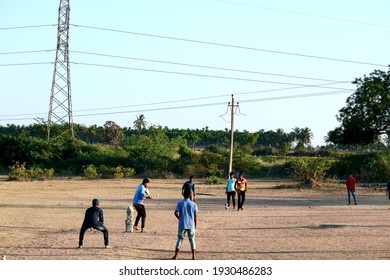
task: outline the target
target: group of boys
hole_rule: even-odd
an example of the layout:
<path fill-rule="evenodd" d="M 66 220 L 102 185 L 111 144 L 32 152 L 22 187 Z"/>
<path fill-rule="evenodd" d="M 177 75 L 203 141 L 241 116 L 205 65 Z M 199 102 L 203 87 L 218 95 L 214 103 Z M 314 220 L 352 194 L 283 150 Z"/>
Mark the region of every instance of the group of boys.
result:
<path fill-rule="evenodd" d="M 242 210 L 244 210 L 243 207 L 245 201 L 247 188 L 247 181 L 245 177 L 244 179 L 243 173 L 239 173 L 239 175 L 237 179 L 234 178 L 234 172 L 230 172 L 229 174 L 229 178 L 226 183 L 226 188 L 225 192 L 227 196 L 227 202 L 225 205 L 225 209 L 228 209 L 230 205 L 230 200 L 232 201 L 233 209 L 235 209 L 235 194 L 237 193 L 238 200 L 237 211 Z"/>
<path fill-rule="evenodd" d="M 185 182 L 182 187 L 182 194 L 184 199 L 177 204 L 174 213 L 178 220 L 178 237 L 175 249 L 175 253 L 172 259 L 177 259 L 181 245 L 186 235 L 188 236 L 192 253 L 192 259 L 196 259 L 195 231 L 197 223 L 197 216 L 198 208 L 196 202 L 196 197 L 194 177 L 190 176 L 188 181 Z M 109 246 L 108 231 L 104 224 L 103 210 L 99 206 L 100 202 L 96 198 L 92 200 L 92 206 L 86 210 L 84 219 L 80 230 L 79 239 L 79 248 L 82 248 L 85 231 L 89 229 L 96 229 L 103 233 L 105 248 L 112 248 Z M 235 194 L 237 193 L 238 198 L 237 211 L 242 210 L 245 200 L 245 194 L 247 190 L 247 181 L 241 172 L 236 180 L 234 177 L 234 172 L 230 172 L 229 177 L 226 183 L 226 188 L 227 202 L 224 209 L 228 209 L 230 205 L 230 200 L 232 201 L 233 209 L 235 209 Z M 144 204 L 144 199 L 152 199 L 148 187 L 150 181 L 146 177 L 137 188 L 134 195 L 133 202 L 133 207 L 138 212 L 132 229 L 139 231 L 138 224 L 141 219 L 141 233 L 147 232 L 145 229 L 146 211 Z M 355 194 L 355 187 L 356 179 L 351 175 L 346 179 L 346 184 L 348 195 L 348 204 L 350 204 L 350 197 L 352 196 L 355 205 L 357 205 Z M 386 195 L 390 197 L 390 180 L 387 184 Z M 132 214 L 128 209 L 128 216 Z"/>
<path fill-rule="evenodd" d="M 190 176 L 189 181 L 185 182 L 182 188 L 182 194 L 184 199 L 177 204 L 174 213 L 178 220 L 178 237 L 175 249 L 175 253 L 172 259 L 177 259 L 181 245 L 187 233 L 188 236 L 192 253 L 192 259 L 196 260 L 195 228 L 196 230 L 198 208 L 196 202 L 194 177 Z M 83 242 L 85 231 L 89 229 L 95 229 L 101 231 L 104 237 L 104 244 L 107 249 L 112 248 L 109 245 L 108 231 L 104 224 L 104 220 L 103 211 L 100 207 L 100 201 L 96 198 L 92 200 L 92 206 L 86 210 L 84 219 L 80 230 L 79 239 L 79 248 L 83 248 Z M 133 206 L 137 212 L 137 214 L 133 228 L 135 230 L 139 230 L 138 225 L 141 220 L 141 233 L 147 232 L 145 228 L 146 216 L 146 210 L 144 204 L 144 199 L 152 199 L 148 187 L 150 181 L 146 177 L 137 188 L 134 195 L 133 202 Z M 126 220 L 126 224 L 131 222 L 129 217 L 132 212 L 127 209 L 128 219 Z"/>

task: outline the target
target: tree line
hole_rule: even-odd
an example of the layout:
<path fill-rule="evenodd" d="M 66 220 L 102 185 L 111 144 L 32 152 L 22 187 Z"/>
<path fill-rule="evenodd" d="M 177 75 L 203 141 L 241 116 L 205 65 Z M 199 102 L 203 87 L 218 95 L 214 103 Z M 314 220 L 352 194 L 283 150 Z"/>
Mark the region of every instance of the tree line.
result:
<path fill-rule="evenodd" d="M 121 174 L 166 178 L 193 174 L 200 177 L 216 178 L 226 178 L 228 171 L 231 133 L 228 129 L 222 130 L 211 130 L 207 127 L 200 129 L 178 129 L 159 126 L 149 126 L 144 115 L 138 115 L 132 127 L 121 127 L 113 121 L 108 121 L 102 126 L 73 124 L 74 137 L 70 136 L 69 127 L 65 125 L 50 125 L 51 138 L 47 138 L 47 124 L 42 120 L 27 126 L 12 125 L 0 126 L 0 172 L 5 173 L 22 171 L 26 168 L 32 174 L 38 174 L 43 170 L 50 170 L 49 174 L 64 175 L 78 175 L 87 173 L 101 177 L 110 175 L 117 176 Z M 376 70 L 368 76 L 356 80 L 357 91 L 347 99 L 347 105 L 339 111 L 340 126 L 329 132 L 325 140 L 327 145 L 323 147 L 312 147 L 311 142 L 313 135 L 309 128 L 293 128 L 289 133 L 281 129 L 253 132 L 235 130 L 234 135 L 233 167 L 237 171 L 245 171 L 248 176 L 258 177 L 267 176 L 297 176 L 301 173 L 322 174 L 326 176 L 342 177 L 351 172 L 361 173 L 367 181 L 386 180 L 390 173 L 388 141 L 390 132 L 390 72 Z M 304 181 L 316 181 L 311 178 Z"/>
<path fill-rule="evenodd" d="M 4 175 L 11 171 L 17 172 L 15 176 L 28 176 L 19 173 L 25 169 L 35 176 L 44 170 L 52 170 L 48 173 L 60 176 L 74 176 L 83 175 L 93 178 L 102 178 L 132 176 L 145 176 L 159 178 L 185 177 L 192 174 L 219 182 L 227 176 L 229 163 L 230 145 L 230 130 L 188 129 L 173 129 L 157 126 L 144 127 L 141 131 L 136 128 L 122 128 L 113 122 L 109 121 L 102 126 L 85 126 L 77 124 L 74 128 L 74 138 L 67 133 L 68 125 L 56 125 L 51 128 L 52 137 L 47 139 L 45 124 L 35 124 L 27 126 L 18 126 L 14 125 L 0 126 L 0 169 Z M 367 180 L 384 180 L 390 170 L 387 163 L 390 155 L 387 149 L 373 152 L 349 152 L 329 147 L 314 148 L 310 145 L 311 133 L 308 128 L 294 128 L 289 134 L 280 129 L 273 131 L 259 131 L 254 133 L 246 131 L 235 131 L 233 161 L 234 171 L 243 171 L 249 176 L 258 178 L 275 176 L 279 177 L 296 176 L 301 168 L 312 169 L 314 173 L 341 177 L 351 171 L 362 173 Z M 319 167 L 323 168 L 321 172 L 314 170 Z"/>

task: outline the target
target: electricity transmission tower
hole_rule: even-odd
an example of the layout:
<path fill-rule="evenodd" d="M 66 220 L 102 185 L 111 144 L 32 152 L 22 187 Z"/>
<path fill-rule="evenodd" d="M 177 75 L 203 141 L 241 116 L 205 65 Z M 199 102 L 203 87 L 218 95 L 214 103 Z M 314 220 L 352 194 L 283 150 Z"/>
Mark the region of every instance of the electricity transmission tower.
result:
<path fill-rule="evenodd" d="M 48 116 L 47 128 L 48 138 L 50 138 L 50 127 L 54 124 L 68 125 L 72 137 L 74 137 L 73 130 L 72 104 L 71 99 L 71 86 L 70 73 L 69 50 L 69 26 L 70 0 L 60 0 L 58 19 L 57 46 L 51 92 L 50 105 Z"/>

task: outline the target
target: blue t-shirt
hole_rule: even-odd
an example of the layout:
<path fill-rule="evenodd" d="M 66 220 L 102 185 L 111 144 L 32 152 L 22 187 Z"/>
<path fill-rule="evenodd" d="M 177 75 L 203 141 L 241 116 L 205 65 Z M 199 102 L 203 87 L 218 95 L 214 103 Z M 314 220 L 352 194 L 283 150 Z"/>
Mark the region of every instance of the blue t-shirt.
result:
<path fill-rule="evenodd" d="M 178 203 L 175 210 L 179 212 L 179 219 L 178 228 L 181 229 L 194 229 L 195 227 L 194 217 L 196 212 L 198 212 L 198 208 L 196 203 L 192 201 L 188 198 L 186 198 Z"/>
<path fill-rule="evenodd" d="M 133 204 L 137 205 L 141 204 L 142 205 L 144 200 L 147 195 L 147 188 L 142 184 L 140 184 L 137 188 L 135 192 L 133 200 Z"/>
<path fill-rule="evenodd" d="M 227 180 L 226 187 L 226 191 L 229 192 L 234 192 L 235 190 L 234 186 L 235 186 L 236 179 L 234 178 L 230 178 Z"/>

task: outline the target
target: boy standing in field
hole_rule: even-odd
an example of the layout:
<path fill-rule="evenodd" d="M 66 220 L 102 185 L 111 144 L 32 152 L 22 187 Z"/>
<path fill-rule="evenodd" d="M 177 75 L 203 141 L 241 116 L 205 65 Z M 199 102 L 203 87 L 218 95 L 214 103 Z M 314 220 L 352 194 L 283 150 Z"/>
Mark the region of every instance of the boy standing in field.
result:
<path fill-rule="evenodd" d="M 198 208 L 195 202 L 191 201 L 190 198 L 191 193 L 186 189 L 183 194 L 184 199 L 177 204 L 174 214 L 179 221 L 178 226 L 178 239 L 176 244 L 175 253 L 172 259 L 177 259 L 180 248 L 184 239 L 187 232 L 192 252 L 192 259 L 194 260 L 196 259 L 195 252 L 196 248 L 195 239 L 195 231 L 197 223 L 197 216 Z"/>
<path fill-rule="evenodd" d="M 99 206 L 100 202 L 96 198 L 92 200 L 92 207 L 88 208 L 85 213 L 85 217 L 83 222 L 82 225 L 79 236 L 79 247 L 77 248 L 81 249 L 83 245 L 84 234 L 87 229 L 92 228 L 98 230 L 102 232 L 104 237 L 104 244 L 107 249 L 112 248 L 107 244 L 109 243 L 108 236 L 108 231 L 106 227 L 105 227 L 103 223 L 104 223 L 103 211 Z"/>
<path fill-rule="evenodd" d="M 139 220 L 141 219 L 141 233 L 143 233 L 148 232 L 145 230 L 146 214 L 146 210 L 144 204 L 144 200 L 147 199 L 151 199 L 150 193 L 148 189 L 148 184 L 150 183 L 149 179 L 145 178 L 142 182 L 137 188 L 134 195 L 133 201 L 133 205 L 137 212 L 137 214 L 134 226 L 133 225 L 134 230 L 139 230 L 138 227 Z"/>
<path fill-rule="evenodd" d="M 238 206 L 237 211 L 242 210 L 244 210 L 243 207 L 245 200 L 247 188 L 247 182 L 246 178 L 243 177 L 243 173 L 240 173 L 238 178 L 235 183 L 235 190 L 237 191 L 238 201 Z"/>
<path fill-rule="evenodd" d="M 228 209 L 230 205 L 230 198 L 232 201 L 233 209 L 235 209 L 235 184 L 236 180 L 234 177 L 234 172 L 230 172 L 229 175 L 229 179 L 227 180 L 225 194 L 226 192 L 227 198 L 227 202 L 225 206 L 225 209 Z"/>
<path fill-rule="evenodd" d="M 390 181 L 387 182 L 387 187 L 386 196 L 388 196 L 390 200 Z"/>
<path fill-rule="evenodd" d="M 196 202 L 195 185 L 194 180 L 194 176 L 190 176 L 188 181 L 185 182 L 182 187 L 182 194 L 184 197 L 184 193 L 186 190 L 190 191 L 190 199 L 195 202 Z"/>
<path fill-rule="evenodd" d="M 350 174 L 346 181 L 346 185 L 348 196 L 348 205 L 350 205 L 350 196 L 352 195 L 355 205 L 357 205 L 355 194 L 355 185 L 356 181 L 354 177 Z"/>

